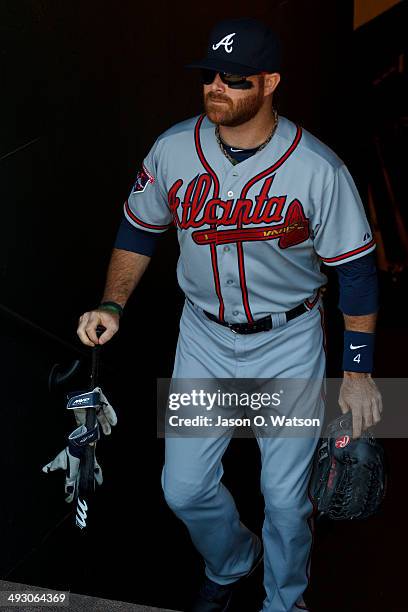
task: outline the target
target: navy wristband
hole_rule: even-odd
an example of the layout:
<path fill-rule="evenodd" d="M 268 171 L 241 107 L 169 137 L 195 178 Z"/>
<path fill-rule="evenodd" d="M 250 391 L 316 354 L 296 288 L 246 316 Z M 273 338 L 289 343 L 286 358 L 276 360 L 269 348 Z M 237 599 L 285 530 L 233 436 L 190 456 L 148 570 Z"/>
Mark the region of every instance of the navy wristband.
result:
<path fill-rule="evenodd" d="M 367 373 L 371 373 L 373 368 L 373 360 L 375 340 L 375 333 L 370 333 L 345 330 L 344 335 L 343 371 L 347 371 Z"/>

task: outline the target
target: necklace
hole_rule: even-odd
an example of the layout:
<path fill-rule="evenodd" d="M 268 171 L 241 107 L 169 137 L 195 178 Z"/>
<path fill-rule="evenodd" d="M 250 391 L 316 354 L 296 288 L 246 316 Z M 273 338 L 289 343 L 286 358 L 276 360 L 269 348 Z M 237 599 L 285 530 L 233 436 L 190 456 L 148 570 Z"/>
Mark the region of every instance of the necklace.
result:
<path fill-rule="evenodd" d="M 265 148 L 272 138 L 276 130 L 278 123 L 278 115 L 276 109 L 273 108 L 272 111 L 273 112 L 274 124 L 272 129 L 266 140 L 260 145 L 256 149 L 256 154 L 260 151 Z M 233 158 L 226 149 L 219 132 L 219 125 L 217 125 L 215 131 L 215 135 L 222 152 L 233 165 L 235 165 L 239 162 Z"/>

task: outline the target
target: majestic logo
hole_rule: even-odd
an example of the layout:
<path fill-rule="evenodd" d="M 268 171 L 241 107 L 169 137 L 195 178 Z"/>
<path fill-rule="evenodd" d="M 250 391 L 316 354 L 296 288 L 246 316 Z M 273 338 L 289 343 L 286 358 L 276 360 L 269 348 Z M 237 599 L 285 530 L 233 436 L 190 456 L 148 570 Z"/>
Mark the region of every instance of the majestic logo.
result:
<path fill-rule="evenodd" d="M 259 193 L 253 198 L 243 198 L 224 200 L 217 198 L 209 198 L 212 182 L 210 174 L 201 174 L 192 179 L 186 187 L 183 202 L 178 196 L 184 180 L 178 179 L 168 192 L 169 205 L 176 227 L 183 229 L 193 229 L 192 238 L 196 244 L 219 244 L 278 239 L 278 245 L 282 250 L 305 241 L 309 238 L 309 222 L 304 213 L 302 205 L 296 198 L 289 203 L 284 217 L 283 213 L 287 199 L 287 195 L 271 196 L 269 192 L 275 175 L 266 178 L 261 185 Z M 206 225 L 211 227 L 203 229 Z"/>
<path fill-rule="evenodd" d="M 233 38 L 235 36 L 235 32 L 227 35 L 221 40 L 217 43 L 212 45 L 212 50 L 217 50 L 222 45 L 227 53 L 232 53 L 232 46 L 234 41 Z"/>
<path fill-rule="evenodd" d="M 137 173 L 135 182 L 132 189 L 132 193 L 140 193 L 145 191 L 146 187 L 150 183 L 154 183 L 154 178 L 143 165 L 141 170 Z"/>
<path fill-rule="evenodd" d="M 350 436 L 346 435 L 343 436 L 338 438 L 337 438 L 335 442 L 335 446 L 337 449 L 341 449 L 346 447 L 350 442 Z"/>

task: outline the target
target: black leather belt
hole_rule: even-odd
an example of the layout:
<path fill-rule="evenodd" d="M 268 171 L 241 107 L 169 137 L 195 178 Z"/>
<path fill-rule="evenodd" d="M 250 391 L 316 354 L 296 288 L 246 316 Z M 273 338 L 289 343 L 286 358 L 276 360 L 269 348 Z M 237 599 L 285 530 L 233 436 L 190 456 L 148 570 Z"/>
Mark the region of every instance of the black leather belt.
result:
<path fill-rule="evenodd" d="M 221 325 L 229 328 L 232 332 L 240 334 L 248 334 L 257 333 L 263 331 L 269 331 L 273 327 L 271 315 L 268 315 L 251 323 L 230 323 L 222 321 L 212 314 L 205 311 L 202 312 L 211 320 Z M 287 322 L 299 316 L 308 310 L 304 303 L 302 303 L 285 313 Z"/>

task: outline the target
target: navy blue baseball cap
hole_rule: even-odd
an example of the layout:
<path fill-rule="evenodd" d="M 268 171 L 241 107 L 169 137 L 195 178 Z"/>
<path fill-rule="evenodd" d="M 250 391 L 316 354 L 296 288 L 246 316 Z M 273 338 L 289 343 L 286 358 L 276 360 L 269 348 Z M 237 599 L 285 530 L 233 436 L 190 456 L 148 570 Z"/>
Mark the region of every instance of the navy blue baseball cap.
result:
<path fill-rule="evenodd" d="M 248 76 L 265 72 L 279 72 L 281 55 L 279 38 L 270 28 L 263 23 L 255 19 L 247 19 L 241 18 L 224 20 L 218 23 L 213 29 L 210 34 L 206 57 L 202 60 L 189 64 L 186 68 L 199 68 Z"/>

